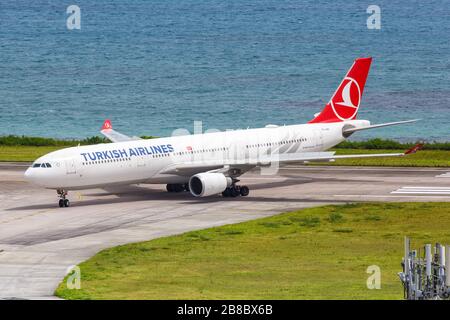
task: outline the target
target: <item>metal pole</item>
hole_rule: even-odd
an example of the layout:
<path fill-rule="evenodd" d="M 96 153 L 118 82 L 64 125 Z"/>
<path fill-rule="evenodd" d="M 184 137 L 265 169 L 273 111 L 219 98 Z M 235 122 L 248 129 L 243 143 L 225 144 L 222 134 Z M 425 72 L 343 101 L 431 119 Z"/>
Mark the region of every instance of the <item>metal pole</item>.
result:
<path fill-rule="evenodd" d="M 445 256 L 446 254 L 445 261 L 445 285 L 448 287 L 450 287 L 450 245 L 446 245 Z"/>
<path fill-rule="evenodd" d="M 426 244 L 425 247 L 425 255 L 426 271 L 426 275 L 427 277 L 431 277 L 431 264 L 432 260 L 431 251 L 431 244 Z"/>
<path fill-rule="evenodd" d="M 440 252 L 439 253 L 439 276 L 443 276 L 445 272 L 445 247 L 444 245 L 440 245 L 439 248 Z"/>
<path fill-rule="evenodd" d="M 411 290 L 413 280 L 410 274 L 410 240 L 409 238 L 405 236 L 404 241 L 404 267 L 405 287 L 405 291 L 406 297 L 407 299 L 411 299 Z"/>
<path fill-rule="evenodd" d="M 409 271 L 410 271 L 409 267 L 410 243 L 410 239 L 407 237 L 405 237 L 404 248 L 404 259 L 405 271 L 405 275 L 409 276 Z"/>

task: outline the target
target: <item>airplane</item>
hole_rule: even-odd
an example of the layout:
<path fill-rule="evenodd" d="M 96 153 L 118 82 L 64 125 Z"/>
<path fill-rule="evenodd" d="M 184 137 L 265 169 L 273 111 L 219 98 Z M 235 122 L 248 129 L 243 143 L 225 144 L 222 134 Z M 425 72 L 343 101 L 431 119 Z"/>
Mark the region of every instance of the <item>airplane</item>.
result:
<path fill-rule="evenodd" d="M 326 151 L 359 131 L 415 122 L 419 119 L 385 123 L 372 125 L 370 121 L 356 119 L 366 81 L 372 61 L 371 57 L 356 59 L 330 99 L 322 111 L 306 124 L 277 126 L 272 124 L 261 128 L 217 132 L 149 139 L 127 136 L 114 130 L 109 119 L 104 122 L 101 131 L 112 143 L 72 147 L 52 152 L 37 159 L 24 173 L 25 178 L 34 184 L 57 191 L 60 207 L 69 207 L 68 191 L 87 189 L 116 185 L 145 184 L 165 184 L 168 192 L 189 191 L 194 197 L 202 197 L 220 195 L 226 197 L 249 196 L 249 187 L 237 184 L 241 175 L 248 171 L 257 167 L 268 169 L 295 163 L 301 164 L 316 161 L 333 161 L 337 159 L 375 157 L 389 157 L 404 156 L 417 151 L 423 146 L 419 144 L 403 153 L 337 155 L 333 152 Z"/>

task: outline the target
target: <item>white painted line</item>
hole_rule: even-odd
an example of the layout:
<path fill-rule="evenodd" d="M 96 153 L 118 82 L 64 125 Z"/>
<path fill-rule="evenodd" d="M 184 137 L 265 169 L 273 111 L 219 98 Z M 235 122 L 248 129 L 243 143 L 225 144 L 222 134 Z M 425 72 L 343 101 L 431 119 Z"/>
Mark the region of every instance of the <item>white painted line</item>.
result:
<path fill-rule="evenodd" d="M 391 194 L 433 194 L 446 195 L 450 195 L 450 191 L 392 191 Z"/>
<path fill-rule="evenodd" d="M 450 192 L 450 188 L 441 189 L 439 188 L 435 188 L 419 189 L 411 188 L 401 188 L 394 191 L 402 191 L 419 192 L 431 192 L 435 191 L 442 192 Z"/>
<path fill-rule="evenodd" d="M 394 194 L 429 194 L 446 195 L 450 195 L 450 187 L 430 186 L 407 186 L 400 188 L 389 193 Z"/>
<path fill-rule="evenodd" d="M 450 178 L 450 172 L 445 173 L 440 175 L 435 176 L 437 177 L 440 178 Z"/>
<path fill-rule="evenodd" d="M 405 195 L 354 195 L 348 194 L 350 195 L 334 195 L 332 196 L 339 197 L 363 197 L 382 198 L 436 198 L 441 199 L 444 197 L 437 195 L 436 196 L 430 195 Z"/>
<path fill-rule="evenodd" d="M 403 187 L 400 189 L 442 189 L 446 190 L 444 189 L 450 190 L 450 187 L 440 187 L 438 186 L 424 187 L 408 186 L 407 187 Z"/>
<path fill-rule="evenodd" d="M 409 189 L 401 188 L 403 189 L 398 189 L 392 192 L 402 191 L 407 192 L 450 192 L 450 189 Z"/>
<path fill-rule="evenodd" d="M 397 190 L 395 191 L 390 192 L 393 193 L 422 193 L 426 194 L 431 193 L 446 194 L 450 194 L 450 190 Z"/>

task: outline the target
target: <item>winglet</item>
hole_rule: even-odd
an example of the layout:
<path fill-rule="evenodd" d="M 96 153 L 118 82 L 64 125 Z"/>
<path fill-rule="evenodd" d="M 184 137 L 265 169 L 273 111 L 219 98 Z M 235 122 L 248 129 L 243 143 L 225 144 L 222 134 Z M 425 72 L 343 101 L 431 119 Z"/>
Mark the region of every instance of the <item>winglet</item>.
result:
<path fill-rule="evenodd" d="M 415 153 L 423 148 L 424 144 L 423 143 L 419 143 L 417 144 L 413 147 L 409 149 L 406 151 L 405 151 L 404 155 L 414 154 Z"/>
<path fill-rule="evenodd" d="M 101 130 L 112 129 L 112 125 L 110 120 L 108 119 L 107 118 L 104 122 L 102 127 Z"/>
<path fill-rule="evenodd" d="M 113 130 L 111 122 L 108 118 L 104 122 L 102 127 L 100 131 L 104 136 L 113 142 L 120 142 L 129 141 L 140 140 L 140 138 L 136 137 L 130 137 L 123 134 L 114 130 Z"/>

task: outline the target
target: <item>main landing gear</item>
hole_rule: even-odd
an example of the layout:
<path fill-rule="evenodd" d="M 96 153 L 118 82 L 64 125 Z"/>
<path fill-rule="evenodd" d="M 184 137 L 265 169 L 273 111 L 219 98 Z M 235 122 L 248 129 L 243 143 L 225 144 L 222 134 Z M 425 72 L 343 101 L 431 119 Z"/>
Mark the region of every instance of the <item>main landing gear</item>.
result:
<path fill-rule="evenodd" d="M 249 188 L 246 186 L 241 186 L 233 184 L 232 186 L 226 188 L 222 193 L 223 197 L 236 197 L 240 195 L 241 196 L 248 196 L 249 194 Z"/>
<path fill-rule="evenodd" d="M 59 207 L 69 207 L 70 205 L 70 201 L 66 198 L 68 194 L 68 192 L 66 190 L 62 189 L 58 189 L 57 192 L 59 199 L 60 197 L 59 203 Z"/>
<path fill-rule="evenodd" d="M 187 184 L 167 184 L 166 187 L 167 191 L 171 193 L 174 192 L 178 193 L 179 192 L 185 191 L 189 191 L 189 184 L 185 183 Z"/>

